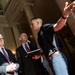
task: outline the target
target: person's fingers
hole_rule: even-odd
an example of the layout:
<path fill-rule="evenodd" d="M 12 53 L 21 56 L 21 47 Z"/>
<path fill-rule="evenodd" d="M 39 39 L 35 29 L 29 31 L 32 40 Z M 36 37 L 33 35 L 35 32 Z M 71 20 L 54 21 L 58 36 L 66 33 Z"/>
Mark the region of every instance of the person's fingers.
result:
<path fill-rule="evenodd" d="M 64 8 L 66 8 L 68 6 L 68 2 L 65 2 L 65 4 Z"/>
<path fill-rule="evenodd" d="M 69 6 L 69 8 L 68 8 L 70 11 L 71 13 L 75 7 L 75 1 L 73 1 Z"/>
<path fill-rule="evenodd" d="M 73 1 L 73 7 L 75 7 L 75 1 Z"/>

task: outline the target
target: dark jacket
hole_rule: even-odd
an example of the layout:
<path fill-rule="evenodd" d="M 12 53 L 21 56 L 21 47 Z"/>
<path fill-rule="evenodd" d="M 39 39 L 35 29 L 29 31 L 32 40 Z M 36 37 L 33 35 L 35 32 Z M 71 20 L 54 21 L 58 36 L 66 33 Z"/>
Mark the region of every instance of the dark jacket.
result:
<path fill-rule="evenodd" d="M 23 49 L 22 45 L 16 49 L 17 57 L 18 61 L 20 64 L 20 70 L 24 71 L 22 72 L 23 74 L 21 75 L 45 75 L 44 72 L 44 68 L 40 60 L 41 59 L 36 60 L 32 59 L 32 57 L 27 56 L 27 54 L 25 50 Z M 29 43 L 28 43 L 31 51 L 36 49 L 36 48 L 33 44 Z"/>
<path fill-rule="evenodd" d="M 0 52 L 0 75 L 2 74 L 3 75 L 17 75 L 19 74 L 15 73 L 10 74 L 12 73 L 6 73 L 6 66 L 10 64 L 9 63 L 4 55 Z M 9 56 L 10 61 L 16 64 L 17 66 L 17 70 L 19 68 L 19 64 L 17 63 L 16 59 L 10 50 L 6 49 L 5 49 L 7 52 Z"/>

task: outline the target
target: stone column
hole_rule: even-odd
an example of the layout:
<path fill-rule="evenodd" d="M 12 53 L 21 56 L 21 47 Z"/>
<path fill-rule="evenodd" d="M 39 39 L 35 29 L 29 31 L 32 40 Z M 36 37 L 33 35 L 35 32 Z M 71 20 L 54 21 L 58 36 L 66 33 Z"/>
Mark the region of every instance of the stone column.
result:
<path fill-rule="evenodd" d="M 37 44 L 37 39 L 36 41 L 37 37 L 36 32 L 35 33 L 31 27 L 31 20 L 34 16 L 33 11 L 32 13 L 31 6 L 32 4 L 26 2 L 24 5 L 24 11 L 27 17 L 27 19 L 29 23 L 31 29 L 36 42 Z"/>
<path fill-rule="evenodd" d="M 19 35 L 20 35 L 17 27 L 17 23 L 13 23 L 13 25 L 11 25 L 11 26 L 13 33 L 15 39 L 16 47 L 20 46 L 21 44 L 20 40 L 19 39 Z"/>
<path fill-rule="evenodd" d="M 73 10 L 73 11 L 70 15 L 67 21 L 68 24 L 74 34 L 75 34 L 75 14 L 74 16 L 75 10 Z M 63 11 L 63 10 L 66 0 L 55 0 L 57 4 L 61 11 L 62 13 Z M 71 1 L 72 0 L 67 0 L 70 5 Z"/>

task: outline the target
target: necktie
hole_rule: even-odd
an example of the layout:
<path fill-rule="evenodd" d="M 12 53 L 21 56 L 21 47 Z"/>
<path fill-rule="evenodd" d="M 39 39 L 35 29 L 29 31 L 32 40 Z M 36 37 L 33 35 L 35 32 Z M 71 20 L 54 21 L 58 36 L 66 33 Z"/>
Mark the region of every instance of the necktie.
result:
<path fill-rule="evenodd" d="M 25 49 L 26 47 L 27 52 L 30 52 L 30 48 L 26 45 L 28 44 L 25 44 Z"/>
<path fill-rule="evenodd" d="M 7 55 L 3 47 L 2 50 L 4 54 L 4 55 L 6 58 L 9 63 L 10 61 L 9 56 Z"/>

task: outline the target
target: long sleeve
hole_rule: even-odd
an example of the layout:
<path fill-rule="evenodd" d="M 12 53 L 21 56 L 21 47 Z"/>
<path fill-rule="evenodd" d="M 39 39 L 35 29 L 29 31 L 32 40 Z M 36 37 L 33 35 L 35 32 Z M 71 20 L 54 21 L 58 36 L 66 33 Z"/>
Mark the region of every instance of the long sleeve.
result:
<path fill-rule="evenodd" d="M 0 68 L 0 74 L 5 74 L 6 72 L 6 66 L 10 64 L 9 63 L 5 63 L 1 65 Z"/>

